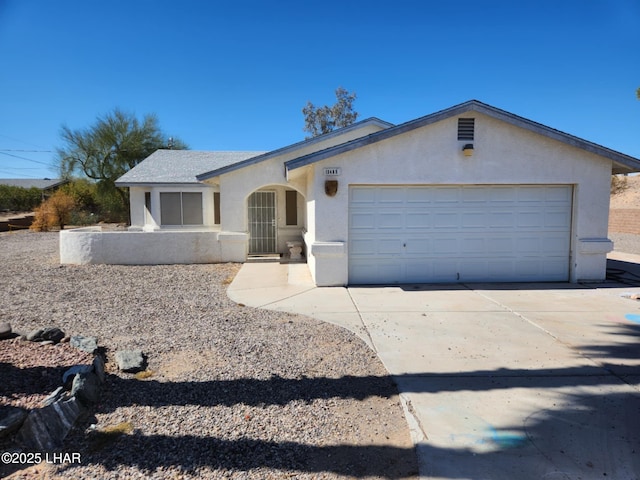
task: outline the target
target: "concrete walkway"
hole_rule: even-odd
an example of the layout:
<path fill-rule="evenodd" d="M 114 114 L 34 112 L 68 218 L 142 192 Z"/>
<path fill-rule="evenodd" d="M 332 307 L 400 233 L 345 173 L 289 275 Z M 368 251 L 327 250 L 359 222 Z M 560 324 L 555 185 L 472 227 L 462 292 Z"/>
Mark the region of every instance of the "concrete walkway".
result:
<path fill-rule="evenodd" d="M 375 350 L 397 383 L 419 459 L 421 479 L 444 479 L 640 479 L 640 302 L 629 297 L 640 292 L 640 288 L 612 281 L 594 287 L 568 284 L 522 284 L 412 285 L 383 287 L 315 288 L 305 264 L 245 264 L 228 289 L 230 299 L 249 306 L 303 314 L 342 326 L 354 332 Z M 627 263 L 640 258 L 611 258 L 616 270 L 626 270 L 616 278 L 637 285 L 640 278 L 628 273 L 638 266 Z"/>

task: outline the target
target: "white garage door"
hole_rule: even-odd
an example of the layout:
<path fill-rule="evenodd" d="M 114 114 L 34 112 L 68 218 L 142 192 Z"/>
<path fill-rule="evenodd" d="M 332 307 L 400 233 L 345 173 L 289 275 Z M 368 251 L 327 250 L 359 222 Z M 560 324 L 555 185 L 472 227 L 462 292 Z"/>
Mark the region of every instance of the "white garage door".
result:
<path fill-rule="evenodd" d="M 441 283 L 488 281 L 492 282 L 568 281 L 572 200 L 572 186 L 541 186 L 516 185 L 512 186 L 350 186 L 349 229 L 349 283 L 354 284 Z"/>

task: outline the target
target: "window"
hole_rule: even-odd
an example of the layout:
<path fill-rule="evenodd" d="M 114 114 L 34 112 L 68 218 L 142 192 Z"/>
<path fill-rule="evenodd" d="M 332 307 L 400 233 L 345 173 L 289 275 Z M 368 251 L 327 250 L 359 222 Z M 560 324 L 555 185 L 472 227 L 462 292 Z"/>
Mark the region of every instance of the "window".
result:
<path fill-rule="evenodd" d="M 213 193 L 214 203 L 214 224 L 219 225 L 221 222 L 220 198 L 220 194 L 219 192 L 215 192 Z"/>
<path fill-rule="evenodd" d="M 474 118 L 458 118 L 458 140 L 474 140 Z"/>
<path fill-rule="evenodd" d="M 160 192 L 161 222 L 162 225 L 203 225 L 202 193 L 198 192 Z"/>
<path fill-rule="evenodd" d="M 297 199 L 297 192 L 294 190 L 286 190 L 286 225 L 298 225 Z"/>

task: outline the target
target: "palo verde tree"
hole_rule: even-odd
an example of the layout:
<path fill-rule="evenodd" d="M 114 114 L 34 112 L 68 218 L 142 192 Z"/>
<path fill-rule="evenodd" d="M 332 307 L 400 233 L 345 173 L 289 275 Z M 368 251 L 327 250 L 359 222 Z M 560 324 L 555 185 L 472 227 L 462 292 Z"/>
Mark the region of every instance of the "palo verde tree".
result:
<path fill-rule="evenodd" d="M 305 126 L 303 130 L 311 134 L 310 138 L 333 131 L 334 129 L 344 127 L 352 124 L 356 121 L 358 114 L 353 108 L 353 104 L 356 99 L 356 93 L 350 93 L 342 87 L 338 87 L 335 92 L 336 102 L 333 106 L 327 106 L 317 107 L 308 101 L 302 112 L 305 118 Z"/>
<path fill-rule="evenodd" d="M 160 129 L 157 117 L 153 114 L 144 116 L 140 121 L 135 115 L 116 108 L 111 112 L 101 117 L 90 127 L 82 129 L 72 129 L 66 125 L 62 127 L 60 134 L 65 145 L 57 150 L 60 172 L 63 178 L 69 178 L 77 173 L 96 182 L 98 189 L 106 204 L 111 205 L 112 215 L 120 215 L 125 217 L 128 210 L 128 191 L 115 187 L 115 181 L 124 174 L 158 149 L 165 148 L 183 149 L 188 148 L 183 142 L 166 136 Z"/>

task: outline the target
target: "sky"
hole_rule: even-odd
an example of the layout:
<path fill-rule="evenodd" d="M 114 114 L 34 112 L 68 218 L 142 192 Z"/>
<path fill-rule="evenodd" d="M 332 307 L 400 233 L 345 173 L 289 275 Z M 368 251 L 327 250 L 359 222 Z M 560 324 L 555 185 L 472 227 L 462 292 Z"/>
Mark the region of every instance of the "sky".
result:
<path fill-rule="evenodd" d="M 0 0 L 0 178 L 56 178 L 56 149 L 64 145 L 59 133 L 62 126 L 84 130 L 117 107 L 140 117 L 156 113 L 163 131 L 186 142 L 193 150 L 273 150 L 305 139 L 303 109 L 308 100 L 318 106 L 335 103 L 334 90 L 340 86 L 358 95 L 354 105 L 360 119 L 375 117 L 398 124 L 474 99 L 640 159 L 640 102 L 635 95 L 640 83 L 640 0 L 360 0 L 284 1 L 230 0 Z"/>

